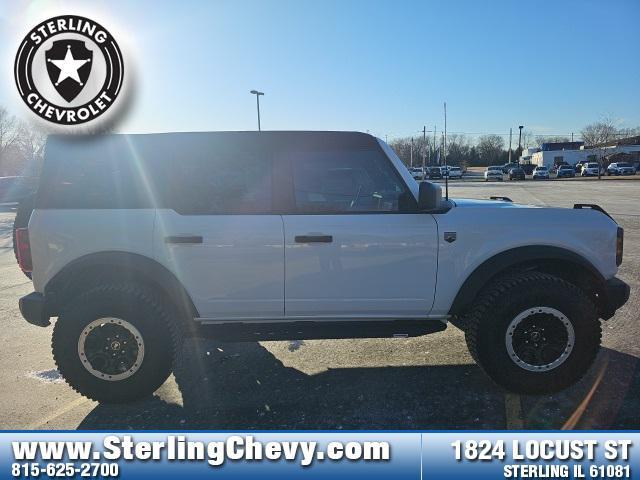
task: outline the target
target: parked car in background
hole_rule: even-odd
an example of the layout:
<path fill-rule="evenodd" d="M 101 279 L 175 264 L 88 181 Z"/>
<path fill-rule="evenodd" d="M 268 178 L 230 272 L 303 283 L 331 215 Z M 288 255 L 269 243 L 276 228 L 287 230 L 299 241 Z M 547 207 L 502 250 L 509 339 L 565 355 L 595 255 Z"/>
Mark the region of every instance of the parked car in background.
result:
<path fill-rule="evenodd" d="M 0 204 L 11 203 L 19 203 L 34 193 L 37 186 L 38 178 L 36 177 L 14 176 L 9 176 L 5 177 L 0 177 Z"/>
<path fill-rule="evenodd" d="M 589 162 L 585 164 L 584 164 L 581 172 L 581 176 L 585 177 L 590 176 L 598 176 L 600 169 L 600 165 L 596 162 Z"/>
<path fill-rule="evenodd" d="M 550 176 L 548 167 L 544 166 L 537 166 L 533 172 L 533 178 L 534 180 L 539 179 L 549 179 L 549 175 Z"/>
<path fill-rule="evenodd" d="M 502 166 L 502 171 L 504 174 L 508 174 L 511 169 L 514 168 L 520 167 L 519 163 L 515 162 L 510 162 L 512 163 L 507 163 Z"/>
<path fill-rule="evenodd" d="M 442 171 L 440 167 L 429 167 L 428 170 L 428 178 L 431 179 L 442 179 L 443 177 Z"/>
<path fill-rule="evenodd" d="M 569 165 L 562 165 L 558 168 L 557 173 L 557 178 L 574 178 L 575 176 L 575 169 L 573 166 Z"/>
<path fill-rule="evenodd" d="M 520 166 L 524 171 L 526 175 L 532 175 L 534 170 L 536 166 L 537 165 L 533 164 L 527 163 L 529 164 L 521 164 Z"/>
<path fill-rule="evenodd" d="M 502 181 L 503 179 L 503 171 L 502 166 L 489 166 L 485 172 L 484 171 L 484 175 L 485 181 L 493 180 L 497 180 Z"/>
<path fill-rule="evenodd" d="M 616 163 L 612 163 L 607 167 L 606 172 L 607 175 L 635 175 L 635 169 L 630 163 L 624 162 L 618 162 Z"/>
<path fill-rule="evenodd" d="M 508 175 L 509 180 L 524 180 L 527 178 L 523 169 L 519 167 L 514 167 L 509 170 Z"/>
<path fill-rule="evenodd" d="M 458 179 L 462 178 L 463 174 L 461 167 L 459 167 L 453 166 L 449 168 L 449 178 L 452 179 Z"/>
<path fill-rule="evenodd" d="M 425 175 L 424 170 L 420 167 L 411 167 L 413 168 L 409 168 L 409 170 L 412 176 L 415 180 L 423 180 Z"/>

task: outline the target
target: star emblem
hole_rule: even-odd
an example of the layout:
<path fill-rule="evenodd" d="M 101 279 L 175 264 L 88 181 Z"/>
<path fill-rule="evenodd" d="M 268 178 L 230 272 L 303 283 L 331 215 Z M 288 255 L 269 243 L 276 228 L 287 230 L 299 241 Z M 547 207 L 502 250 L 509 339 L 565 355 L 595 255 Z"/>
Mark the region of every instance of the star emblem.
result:
<path fill-rule="evenodd" d="M 71 51 L 71 46 L 67 45 L 66 53 L 64 59 L 60 60 L 56 60 L 48 59 L 48 61 L 56 66 L 60 70 L 58 78 L 55 83 L 56 87 L 62 81 L 68 78 L 75 80 L 81 87 L 83 84 L 78 74 L 78 70 L 81 66 L 90 61 L 90 59 L 79 60 L 75 60 Z"/>
<path fill-rule="evenodd" d="M 45 52 L 46 66 L 49 79 L 56 90 L 65 101 L 70 102 L 77 97 L 84 88 L 91 73 L 91 69 L 93 62 L 93 51 L 87 48 L 83 40 L 71 39 L 53 41 L 51 48 Z"/>

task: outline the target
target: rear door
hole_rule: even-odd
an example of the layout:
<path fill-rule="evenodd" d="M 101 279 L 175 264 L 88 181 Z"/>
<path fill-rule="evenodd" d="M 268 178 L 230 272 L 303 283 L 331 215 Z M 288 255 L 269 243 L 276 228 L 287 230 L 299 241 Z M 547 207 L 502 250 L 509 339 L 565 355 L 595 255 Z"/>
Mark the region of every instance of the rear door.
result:
<path fill-rule="evenodd" d="M 434 298 L 437 262 L 437 225 L 432 215 L 417 212 L 414 198 L 395 168 L 377 145 L 369 148 L 349 149 L 331 149 L 329 145 L 323 149 L 284 152 L 280 157 L 289 168 L 291 184 L 291 211 L 283 216 L 285 236 L 285 313 L 288 318 L 324 318 L 329 319 L 424 318 L 430 312 Z"/>
<path fill-rule="evenodd" d="M 273 188 L 272 157 L 267 151 L 244 144 L 241 139 L 237 142 L 225 141 L 198 144 L 195 139 L 181 152 L 177 148 L 175 161 L 168 168 L 169 174 L 166 179 L 168 196 L 166 208 L 157 211 L 154 243 L 156 258 L 171 269 L 187 289 L 201 317 L 214 321 L 237 320 L 256 320 L 282 318 L 284 314 L 284 258 L 283 225 L 281 217 L 272 210 Z"/>

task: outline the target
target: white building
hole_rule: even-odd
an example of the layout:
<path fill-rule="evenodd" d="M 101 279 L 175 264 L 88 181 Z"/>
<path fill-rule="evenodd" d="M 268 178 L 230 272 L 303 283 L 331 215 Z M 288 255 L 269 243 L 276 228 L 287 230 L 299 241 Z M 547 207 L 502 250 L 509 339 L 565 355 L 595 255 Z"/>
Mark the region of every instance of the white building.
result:
<path fill-rule="evenodd" d="M 616 153 L 628 153 L 640 152 L 640 136 L 627 138 L 592 146 L 585 147 L 583 142 L 549 143 L 543 144 L 542 148 L 531 154 L 529 159 L 524 159 L 527 154 L 527 150 L 523 151 L 521 162 L 526 163 L 530 163 L 541 166 L 543 165 L 550 168 L 563 162 L 574 165 L 581 161 L 598 161 L 600 158 L 609 156 Z"/>

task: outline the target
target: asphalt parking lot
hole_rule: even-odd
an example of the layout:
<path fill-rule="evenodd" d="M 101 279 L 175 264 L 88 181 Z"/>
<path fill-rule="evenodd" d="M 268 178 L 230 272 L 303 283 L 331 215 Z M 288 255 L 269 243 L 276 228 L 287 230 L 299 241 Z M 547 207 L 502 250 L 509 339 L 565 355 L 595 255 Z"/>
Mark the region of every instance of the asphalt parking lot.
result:
<path fill-rule="evenodd" d="M 11 233 L 14 211 L 8 207 L 0 208 L 0 313 L 2 317 L 0 360 L 0 426 L 4 429 L 312 429 L 364 429 L 601 428 L 640 429 L 640 324 L 640 182 L 613 180 L 577 180 L 568 182 L 512 183 L 450 182 L 451 197 L 487 198 L 491 195 L 505 195 L 517 202 L 569 207 L 576 203 L 599 203 L 625 228 L 625 259 L 618 275 L 632 286 L 631 300 L 603 327 L 603 350 L 588 375 L 578 384 L 559 394 L 531 397 L 507 394 L 496 386 L 472 363 L 461 332 L 451 325 L 446 331 L 429 336 L 407 339 L 327 340 L 223 344 L 208 339 L 203 345 L 201 360 L 206 366 L 210 407 L 205 414 L 184 408 L 182 395 L 172 377 L 152 398 L 125 406 L 101 406 L 76 394 L 57 376 L 50 351 L 51 328 L 38 328 L 25 323 L 18 311 L 17 298 L 33 290 L 30 283 L 19 270 L 13 257 Z"/>

